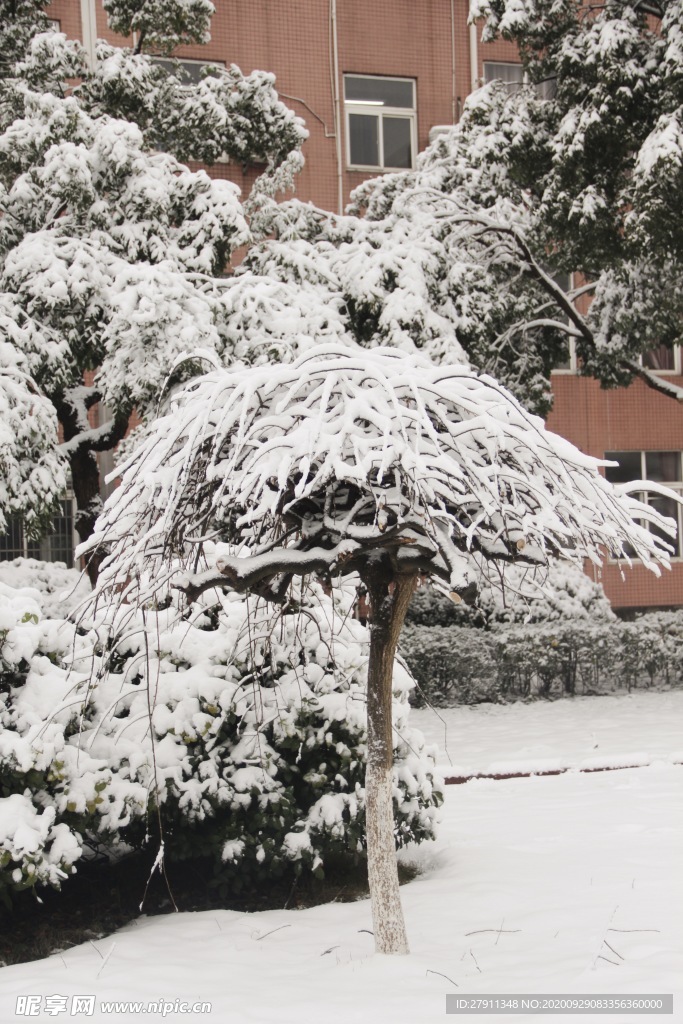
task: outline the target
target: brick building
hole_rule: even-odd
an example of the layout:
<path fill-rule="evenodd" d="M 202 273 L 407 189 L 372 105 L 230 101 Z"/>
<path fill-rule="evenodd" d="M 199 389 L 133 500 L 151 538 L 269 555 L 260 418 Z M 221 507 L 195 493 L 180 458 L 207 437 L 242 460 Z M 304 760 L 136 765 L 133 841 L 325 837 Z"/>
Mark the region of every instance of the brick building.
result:
<path fill-rule="evenodd" d="M 298 196 L 328 210 L 342 210 L 353 187 L 376 173 L 410 167 L 440 127 L 457 122 L 465 97 L 483 82 L 501 78 L 513 90 L 522 77 L 516 48 L 504 42 L 483 44 L 478 29 L 467 25 L 468 0 L 270 0 L 216 0 L 211 42 L 205 46 L 180 48 L 176 54 L 191 75 L 203 62 L 238 64 L 245 74 L 257 68 L 275 72 L 279 94 L 306 122 L 310 136 L 304 147 L 306 165 L 297 182 Z M 555 404 L 548 425 L 592 456 L 616 455 L 621 466 L 614 479 L 639 479 L 646 475 L 683 491 L 683 408 L 637 381 L 627 390 L 605 392 L 592 380 L 578 377 L 571 364 L 554 375 Z M 659 580 L 641 566 L 625 570 L 626 583 L 621 580 L 621 565 L 612 563 L 603 568 L 602 581 L 616 609 L 683 606 L 683 560 L 675 558 L 672 571 Z M 62 31 L 92 47 L 97 37 L 124 43 L 108 31 L 100 0 L 53 0 L 48 12 Z M 683 386 L 679 353 L 652 353 L 651 364 Z M 229 178 L 247 189 L 256 171 L 223 163 L 208 169 L 212 175 Z"/>

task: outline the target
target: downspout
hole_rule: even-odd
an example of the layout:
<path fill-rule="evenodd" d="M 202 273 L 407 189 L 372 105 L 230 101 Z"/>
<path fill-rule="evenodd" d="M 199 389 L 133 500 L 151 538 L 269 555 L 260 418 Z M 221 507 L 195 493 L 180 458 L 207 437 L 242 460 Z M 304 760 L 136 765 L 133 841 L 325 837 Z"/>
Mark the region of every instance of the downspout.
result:
<path fill-rule="evenodd" d="M 457 117 L 457 96 L 456 73 L 456 44 L 455 27 L 454 0 L 450 0 L 451 38 L 451 66 L 452 106 L 452 123 L 455 125 Z"/>
<path fill-rule="evenodd" d="M 330 0 L 330 22 L 332 39 L 333 61 L 333 94 L 335 129 L 335 140 L 337 171 L 337 188 L 338 212 L 341 216 L 344 211 L 343 186 L 342 130 L 341 125 L 341 104 L 339 88 L 339 63 L 336 0 Z"/>
<path fill-rule="evenodd" d="M 471 23 L 469 27 L 469 45 L 471 73 L 471 92 L 476 91 L 480 84 L 479 73 L 478 42 L 477 31 L 477 27 L 475 23 Z"/>
<path fill-rule="evenodd" d="M 97 30 L 95 0 L 80 0 L 80 6 L 82 34 L 82 40 L 83 46 L 86 52 L 88 65 L 91 71 L 95 68 L 96 58 Z"/>

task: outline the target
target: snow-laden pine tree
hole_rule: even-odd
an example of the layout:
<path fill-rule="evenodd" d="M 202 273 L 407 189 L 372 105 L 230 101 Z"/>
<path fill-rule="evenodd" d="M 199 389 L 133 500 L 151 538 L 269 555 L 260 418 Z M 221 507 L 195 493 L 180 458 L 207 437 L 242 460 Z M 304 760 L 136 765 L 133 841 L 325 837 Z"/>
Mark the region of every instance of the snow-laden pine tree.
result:
<path fill-rule="evenodd" d="M 313 576 L 331 588 L 348 575 L 361 581 L 369 596 L 371 627 L 367 690 L 368 750 L 365 782 L 368 864 L 376 947 L 379 952 L 406 953 L 408 948 L 399 894 L 394 841 L 391 696 L 394 656 L 410 599 L 420 579 L 432 578 L 456 599 L 470 588 L 480 561 L 544 566 L 550 557 L 599 561 L 608 554 L 626 557 L 625 544 L 653 571 L 668 561 L 666 544 L 643 524 L 648 520 L 673 531 L 675 524 L 611 486 L 598 472 L 599 463 L 549 431 L 496 382 L 459 366 L 437 367 L 423 357 L 382 348 L 370 351 L 327 344 L 289 364 L 214 371 L 175 392 L 166 414 L 152 424 L 145 439 L 123 468 L 121 486 L 108 500 L 87 548 L 106 551 L 94 600 L 139 607 L 164 607 L 178 589 L 192 602 L 207 590 L 223 587 L 259 597 L 297 614 L 296 578 Z"/>
<path fill-rule="evenodd" d="M 35 489 L 36 513 L 40 499 L 53 497 L 63 483 L 63 469 L 57 466 L 55 419 L 42 411 L 47 398 L 62 428 L 63 442 L 58 451 L 70 473 L 77 506 L 76 529 L 82 541 L 89 536 L 99 508 L 98 453 L 111 450 L 124 436 L 134 409 L 144 416 L 153 405 L 179 353 L 199 346 L 222 356 L 227 342 L 217 328 L 212 296 L 203 286 L 224 272 L 233 251 L 251 240 L 237 186 L 180 164 L 171 151 L 208 160 L 222 154 L 265 164 L 257 196 L 286 184 L 300 163 L 305 132 L 299 120 L 278 100 L 271 76 L 258 72 L 245 78 L 237 68 L 219 70 L 191 88 L 143 54 L 101 46 L 93 69 L 79 44 L 47 30 L 40 3 L 0 1 L 0 53 L 3 80 L 0 92 L 0 340 L 13 348 L 38 397 L 24 409 L 37 414 L 24 430 L 35 435 L 35 449 L 48 452 L 55 484 Z M 196 7 L 208 11 L 210 4 L 145 5 L 111 3 L 107 6 L 121 31 L 127 16 L 131 28 L 168 50 L 184 36 L 195 23 Z M 90 410 L 104 402 L 111 416 L 93 428 Z M 21 500 L 2 507 L 33 513 L 27 487 Z M 15 459 L 26 440 L 19 435 Z M 94 384 L 83 378 L 90 370 Z"/>

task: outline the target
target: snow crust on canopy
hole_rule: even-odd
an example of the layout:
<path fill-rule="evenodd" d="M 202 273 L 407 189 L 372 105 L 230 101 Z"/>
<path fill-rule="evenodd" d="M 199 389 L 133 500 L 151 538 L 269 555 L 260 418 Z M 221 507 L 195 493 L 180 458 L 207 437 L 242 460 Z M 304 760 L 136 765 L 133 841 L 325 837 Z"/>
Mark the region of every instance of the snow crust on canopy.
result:
<path fill-rule="evenodd" d="M 454 589 L 466 585 L 471 556 L 544 564 L 551 553 L 579 562 L 587 556 L 598 563 L 605 553 L 623 554 L 627 542 L 653 572 L 668 561 L 666 543 L 633 519 L 647 520 L 674 529 L 650 508 L 615 490 L 598 472 L 599 463 L 547 429 L 496 382 L 462 367 L 436 367 L 425 359 L 386 349 L 364 350 L 324 346 L 290 364 L 214 371 L 180 390 L 123 469 L 121 486 L 108 500 L 93 537 L 83 552 L 105 544 L 110 553 L 104 562 L 98 593 L 145 593 L 147 584 L 163 587 L 179 570 L 168 562 L 171 554 L 186 565 L 230 563 L 239 573 L 240 553 L 247 544 L 250 564 L 267 574 L 269 557 L 276 564 L 283 548 L 289 560 L 317 558 L 320 547 L 332 553 L 329 570 L 338 572 L 369 541 L 380 547 L 399 534 L 405 551 L 418 550 Z M 203 550 L 201 534 L 213 531 L 226 543 Z M 280 539 L 284 524 L 290 532 Z"/>

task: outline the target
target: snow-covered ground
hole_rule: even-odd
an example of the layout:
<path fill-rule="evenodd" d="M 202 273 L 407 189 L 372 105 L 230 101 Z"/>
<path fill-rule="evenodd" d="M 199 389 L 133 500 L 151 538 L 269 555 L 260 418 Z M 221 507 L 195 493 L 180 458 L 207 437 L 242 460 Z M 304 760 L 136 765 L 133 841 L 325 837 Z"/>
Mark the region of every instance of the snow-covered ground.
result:
<path fill-rule="evenodd" d="M 680 984 L 683 955 L 683 768 L 660 762 L 647 767 L 610 772 L 498 781 L 480 780 L 448 788 L 440 840 L 403 854 L 420 866 L 421 874 L 402 890 L 412 953 L 407 959 L 373 956 L 369 901 L 251 915 L 223 910 L 139 920 L 112 936 L 40 961 L 0 970 L 0 1022 L 13 1020 L 18 995 L 69 997 L 64 1019 L 103 1021 L 161 1018 L 162 1012 L 104 1013 L 102 1000 L 211 1002 L 211 1013 L 166 1013 L 166 1019 L 264 1024 L 314 1021 L 424 1024 L 445 1019 L 445 993 L 671 993 Z M 479 745 L 468 747 L 471 762 L 480 768 L 529 746 L 561 735 L 563 757 L 583 756 L 590 723 L 603 739 L 608 715 L 590 714 L 587 700 L 564 704 L 466 710 L 468 724 L 478 724 Z M 675 735 L 670 720 L 681 709 L 677 694 L 609 698 L 615 740 L 641 735 L 640 749 L 667 752 L 664 735 Z M 683 992 L 679 993 L 673 1017 L 579 1016 L 576 1021 L 683 1020 Z M 73 995 L 97 997 L 93 1016 L 70 1016 Z M 544 1023 L 558 1019 L 544 1015 L 529 1017 L 462 1017 L 471 1021 L 524 1020 Z M 572 744 L 568 719 L 573 715 L 575 732 Z"/>
<path fill-rule="evenodd" d="M 445 709 L 422 709 L 411 711 L 410 724 L 421 730 L 429 742 L 439 747 L 438 762 L 447 775 L 490 774 L 563 768 L 641 765 L 660 760 L 683 761 L 683 690 L 663 692 L 636 692 L 605 696 L 578 697 L 550 702 L 542 701 L 504 705 L 483 704 Z"/>

